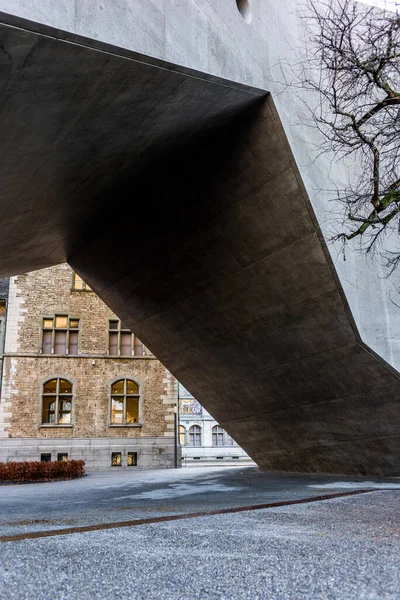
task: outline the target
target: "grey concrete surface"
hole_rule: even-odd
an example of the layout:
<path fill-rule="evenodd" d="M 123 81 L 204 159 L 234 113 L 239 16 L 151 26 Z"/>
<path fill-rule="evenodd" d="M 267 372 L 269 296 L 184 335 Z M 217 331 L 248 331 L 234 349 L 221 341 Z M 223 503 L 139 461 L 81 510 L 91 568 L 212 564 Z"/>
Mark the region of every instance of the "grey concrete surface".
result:
<path fill-rule="evenodd" d="M 253 20 L 245 24 L 234 3 L 188 3 L 193 10 L 183 16 L 181 4 L 166 0 L 134 3 L 139 12 L 129 12 L 131 4 L 115 3 L 114 10 L 94 1 L 90 20 L 76 3 L 66 0 L 47 13 L 36 4 L 1 2 L 0 7 L 12 14 L 2 14 L 3 92 L 0 118 L 2 162 L 0 275 L 68 261 L 263 469 L 384 475 L 400 474 L 400 412 L 398 375 L 369 351 L 361 341 L 293 157 L 311 158 L 305 143 L 294 135 L 294 120 L 287 115 L 299 108 L 293 98 L 285 104 L 276 96 L 289 143 L 271 97 L 265 94 L 275 86 L 269 68 L 277 53 L 288 54 L 278 42 L 286 31 L 291 41 L 302 37 L 301 20 L 294 4 L 252 2 Z M 308 190 L 326 187 L 327 162 L 301 170 Z M 105 29 L 119 33 L 118 44 L 136 52 L 103 45 L 111 41 Z M 48 28 L 45 24 L 59 27 L 64 17 L 66 32 Z M 35 14 L 38 24 L 20 21 Z M 211 71 L 211 75 L 190 71 L 187 67 Z M 326 197 L 313 202 L 321 219 L 320 204 Z M 217 80 L 215 76 L 227 76 L 240 82 Z M 77 38 L 76 33 L 87 35 L 92 39 Z M 258 85 L 264 92 L 247 86 Z"/>
<path fill-rule="evenodd" d="M 331 184 L 327 180 L 328 176 L 337 181 L 346 181 L 347 170 L 328 156 L 319 156 L 319 136 L 304 123 L 304 101 L 313 108 L 317 101 L 304 92 L 286 87 L 284 73 L 297 59 L 306 38 L 303 19 L 304 3 L 293 0 L 250 0 L 252 19 L 248 24 L 238 12 L 236 0 L 187 0 L 183 3 L 173 0 L 120 0 L 116 2 L 69 0 L 0 0 L 0 11 L 4 11 L 5 18 L 29 19 L 33 21 L 32 28 L 38 30 L 39 23 L 88 38 L 89 43 L 99 41 L 175 64 L 178 68 L 185 67 L 270 91 L 273 95 L 289 142 L 323 232 L 330 237 L 337 224 L 334 205 L 329 201 Z M 378 260 L 372 260 L 357 252 L 357 244 L 347 248 L 347 261 L 338 253 L 339 245 L 330 246 L 333 259 L 363 340 L 398 370 L 400 370 L 400 332 L 398 304 L 400 300 L 397 290 L 399 279 L 387 281 Z"/>
<path fill-rule="evenodd" d="M 109 437 L 98 438 L 60 438 L 56 439 L 42 438 L 0 438 L 0 462 L 41 460 L 41 453 L 51 454 L 51 460 L 57 460 L 58 453 L 67 453 L 69 460 L 85 460 L 85 471 L 111 471 L 111 452 L 122 452 L 122 463 L 121 470 L 132 468 L 127 466 L 127 452 L 137 452 L 137 465 L 133 468 L 137 470 L 154 468 L 158 469 L 173 468 L 174 464 L 174 438 L 154 437 L 149 436 L 141 439 L 129 437 Z M 181 451 L 178 447 L 178 465 L 181 460 Z"/>
<path fill-rule="evenodd" d="M 172 523 L 152 524 L 131 528 L 5 543 L 1 545 L 0 600 L 96 599 L 145 600 L 381 600 L 397 600 L 400 596 L 400 569 L 399 492 L 378 491 L 363 496 L 229 515 L 209 516 Z"/>
<path fill-rule="evenodd" d="M 80 480 L 36 484 L 0 486 L 0 536 L 74 527 L 190 513 L 217 510 L 295 500 L 361 489 L 381 489 L 389 488 L 400 489 L 400 480 L 371 480 L 363 478 L 340 478 L 328 476 L 261 473 L 256 467 L 228 467 L 220 469 L 213 467 L 199 467 L 199 468 L 162 471 L 116 472 L 92 473 Z"/>

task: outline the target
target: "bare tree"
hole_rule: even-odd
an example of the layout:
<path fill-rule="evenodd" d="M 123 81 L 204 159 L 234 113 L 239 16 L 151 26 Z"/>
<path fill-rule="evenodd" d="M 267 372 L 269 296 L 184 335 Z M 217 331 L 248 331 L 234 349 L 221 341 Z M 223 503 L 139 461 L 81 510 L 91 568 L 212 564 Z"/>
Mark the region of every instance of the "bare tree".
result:
<path fill-rule="evenodd" d="M 342 240 L 344 244 L 357 237 L 361 242 L 361 246 L 366 252 L 377 251 L 381 253 L 390 272 L 400 264 L 400 238 L 396 252 L 385 250 L 382 241 L 391 231 L 400 236 L 400 18 L 399 12 L 379 9 L 353 0 L 307 0 L 306 17 L 311 33 L 306 60 L 297 74 L 301 87 L 317 93 L 319 98 L 318 108 L 312 112 L 313 123 L 323 135 L 324 143 L 323 151 L 333 152 L 336 160 L 350 160 L 355 167 L 348 183 L 336 191 L 336 197 L 344 208 L 343 229 L 333 238 Z"/>

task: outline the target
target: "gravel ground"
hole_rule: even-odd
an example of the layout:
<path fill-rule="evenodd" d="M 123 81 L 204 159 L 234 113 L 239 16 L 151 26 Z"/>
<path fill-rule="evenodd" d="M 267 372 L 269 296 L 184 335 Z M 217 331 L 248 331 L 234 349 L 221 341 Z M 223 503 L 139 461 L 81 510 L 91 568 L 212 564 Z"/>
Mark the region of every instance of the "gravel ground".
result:
<path fill-rule="evenodd" d="M 400 491 L 376 491 L 369 494 L 326 501 L 236 514 L 229 514 L 127 528 L 7 543 L 1 544 L 0 600 L 129 600 L 242 600 L 292 600 L 307 599 L 351 600 L 400 599 Z"/>

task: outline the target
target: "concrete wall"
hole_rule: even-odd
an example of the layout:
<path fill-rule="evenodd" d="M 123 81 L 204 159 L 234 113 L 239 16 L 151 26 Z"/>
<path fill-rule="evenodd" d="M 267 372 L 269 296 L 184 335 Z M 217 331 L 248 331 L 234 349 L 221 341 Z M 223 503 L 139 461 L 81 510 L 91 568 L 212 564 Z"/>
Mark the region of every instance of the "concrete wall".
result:
<path fill-rule="evenodd" d="M 174 450 L 173 439 L 166 439 L 162 437 L 157 437 L 142 439 L 136 439 L 129 437 L 110 437 L 106 438 L 42 439 L 22 438 L 11 438 L 0 440 L 0 462 L 21 461 L 40 461 L 42 453 L 51 454 L 51 460 L 57 460 L 58 453 L 68 453 L 68 459 L 84 460 L 86 471 L 96 471 L 121 468 L 126 469 L 173 468 L 174 464 Z M 111 467 L 112 452 L 119 452 L 123 455 L 121 467 Z M 137 452 L 137 466 L 127 467 L 127 452 Z"/>
<path fill-rule="evenodd" d="M 326 196 L 315 191 L 324 186 L 330 165 L 326 158 L 315 160 L 305 140 L 311 133 L 299 126 L 299 100 L 290 93 L 279 93 L 277 61 L 294 56 L 303 31 L 296 3 L 251 2 L 252 19 L 241 17 L 234 2 L 192 2 L 91 3 L 87 19 L 80 3 L 58 3 L 54 11 L 42 4 L 2 4 L 25 18 L 36 8 L 35 18 L 92 37 L 86 40 L 43 28 L 45 35 L 2 26 L 10 67 L 8 94 L 13 120 L 9 127 L 13 143 L 2 166 L 8 177 L 3 209 L 17 197 L 18 236 L 12 218 L 6 223 L 3 247 L 18 238 L 18 246 L 7 263 L 8 272 L 66 258 L 161 359 L 263 468 L 383 474 L 398 474 L 399 438 L 398 376 L 362 346 L 315 220 L 292 154 L 292 149 L 321 224 L 326 226 Z M 360 262 L 337 263 L 355 316 L 366 339 L 386 356 L 387 352 L 371 324 L 371 307 L 380 314 L 384 301 L 375 308 L 372 300 L 382 298 L 379 288 L 365 302 L 359 294 L 359 282 L 369 281 Z M 46 228 L 30 232 L 23 225 L 28 209 L 44 217 Z M 217 79 L 214 74 L 274 92 L 277 107 L 261 92 Z M 114 41 L 117 34 L 118 45 L 149 55 L 130 54 L 93 40 Z M 140 224 L 134 231 L 134 242 L 121 234 L 121 223 Z M 20 189 L 30 170 L 17 173 L 21 155 L 35 175 Z M 368 290 L 382 285 L 371 269 Z M 38 32 L 40 25 L 24 23 L 26 29 Z M 178 64 L 212 73 L 188 72 Z M 37 96 L 45 110 L 35 110 Z M 341 174 L 338 164 L 331 166 L 336 176 Z M 118 207 L 119 220 L 109 220 Z M 149 57 L 176 62 L 161 63 Z M 11 123 L 8 113 L 0 116 Z"/>
<path fill-rule="evenodd" d="M 271 91 L 292 150 L 321 227 L 329 236 L 333 210 L 326 193 L 319 191 L 326 188 L 326 174 L 343 179 L 347 172 L 339 165 L 331 165 L 329 157 L 315 157 L 315 145 L 319 145 L 317 134 L 302 124 L 300 119 L 302 93 L 296 98 L 293 90 L 285 90 L 282 84 L 281 62 L 293 60 L 304 39 L 304 25 L 301 20 L 302 4 L 294 0 L 250 0 L 251 23 L 240 14 L 235 0 L 120 0 L 116 2 L 96 0 L 63 0 L 55 3 L 51 0 L 0 0 L 0 11 L 58 28 L 180 65 Z M 330 246 L 332 257 L 363 340 L 394 367 L 400 370 L 400 310 L 392 301 L 400 305 L 399 295 L 393 283 L 386 280 L 378 263 L 348 250 L 346 263 L 338 253 L 339 248 Z"/>

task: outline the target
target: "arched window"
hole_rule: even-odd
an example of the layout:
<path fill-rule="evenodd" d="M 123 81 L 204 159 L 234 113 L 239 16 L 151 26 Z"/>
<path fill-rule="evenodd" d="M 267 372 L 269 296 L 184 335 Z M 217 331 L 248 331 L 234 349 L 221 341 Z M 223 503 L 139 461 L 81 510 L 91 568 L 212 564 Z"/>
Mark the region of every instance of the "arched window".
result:
<path fill-rule="evenodd" d="M 224 444 L 224 429 L 218 425 L 215 425 L 212 429 L 212 445 L 215 446 L 223 446 Z"/>
<path fill-rule="evenodd" d="M 197 425 L 192 425 L 189 429 L 189 445 L 192 446 L 201 446 L 201 427 Z"/>
<path fill-rule="evenodd" d="M 237 446 L 237 444 L 233 438 L 227 433 L 226 434 L 226 445 L 229 446 Z"/>
<path fill-rule="evenodd" d="M 179 435 L 180 445 L 182 446 L 186 445 L 186 428 L 182 425 L 180 425 L 179 430 Z"/>
<path fill-rule="evenodd" d="M 61 425 L 70 425 L 72 422 L 72 411 L 73 389 L 72 383 L 68 380 L 57 377 L 49 380 L 43 384 L 42 395 L 42 424 Z"/>
<path fill-rule="evenodd" d="M 139 410 L 140 396 L 138 383 L 130 379 L 120 379 L 111 384 L 111 425 L 134 425 L 139 423 Z"/>

